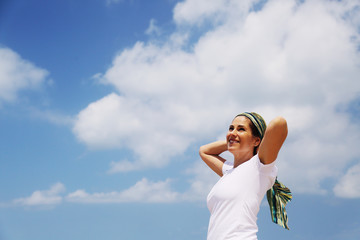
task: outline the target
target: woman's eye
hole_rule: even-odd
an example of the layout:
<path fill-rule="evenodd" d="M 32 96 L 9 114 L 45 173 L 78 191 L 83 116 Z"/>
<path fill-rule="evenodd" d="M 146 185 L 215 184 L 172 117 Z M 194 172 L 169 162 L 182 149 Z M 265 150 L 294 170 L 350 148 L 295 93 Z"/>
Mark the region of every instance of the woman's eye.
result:
<path fill-rule="evenodd" d="M 231 131 L 235 128 L 232 126 L 231 126 L 229 127 L 229 131 Z"/>

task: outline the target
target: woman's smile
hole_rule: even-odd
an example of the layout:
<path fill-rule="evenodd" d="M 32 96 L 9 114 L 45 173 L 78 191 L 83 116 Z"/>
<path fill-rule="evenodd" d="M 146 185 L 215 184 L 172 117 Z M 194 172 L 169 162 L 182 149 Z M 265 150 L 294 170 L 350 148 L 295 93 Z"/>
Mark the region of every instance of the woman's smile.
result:
<path fill-rule="evenodd" d="M 231 138 L 228 140 L 229 146 L 234 144 L 235 143 L 239 143 L 241 142 L 235 139 L 231 139 Z"/>

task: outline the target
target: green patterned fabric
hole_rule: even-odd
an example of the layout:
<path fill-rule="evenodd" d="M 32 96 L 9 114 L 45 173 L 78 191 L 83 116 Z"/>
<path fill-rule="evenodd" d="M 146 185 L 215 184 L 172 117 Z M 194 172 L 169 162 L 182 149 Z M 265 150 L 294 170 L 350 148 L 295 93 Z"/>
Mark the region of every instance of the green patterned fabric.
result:
<path fill-rule="evenodd" d="M 292 195 L 290 189 L 288 188 L 276 179 L 274 184 L 272 188 L 267 191 L 267 199 L 270 207 L 271 217 L 273 222 L 289 230 L 288 224 L 288 220 L 286 211 L 285 207 L 288 202 L 292 199 Z"/>

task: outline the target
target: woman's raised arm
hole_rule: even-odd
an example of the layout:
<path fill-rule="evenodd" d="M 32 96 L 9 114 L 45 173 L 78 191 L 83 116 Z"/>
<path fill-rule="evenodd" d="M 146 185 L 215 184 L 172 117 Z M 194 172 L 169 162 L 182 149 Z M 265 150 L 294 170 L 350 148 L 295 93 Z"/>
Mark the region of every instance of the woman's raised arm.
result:
<path fill-rule="evenodd" d="M 220 176 L 222 176 L 223 175 L 222 170 L 223 164 L 225 161 L 225 159 L 219 156 L 222 153 L 228 149 L 226 140 L 222 140 L 224 141 L 218 141 L 207 144 L 200 147 L 199 152 L 200 156 L 205 163 L 216 173 Z"/>
<path fill-rule="evenodd" d="M 287 127 L 287 123 L 285 119 L 282 117 L 277 117 L 271 121 L 266 129 L 263 140 L 262 141 L 259 148 L 258 154 L 260 161 L 264 164 L 269 164 L 276 160 L 278 154 L 287 136 L 288 131 Z"/>

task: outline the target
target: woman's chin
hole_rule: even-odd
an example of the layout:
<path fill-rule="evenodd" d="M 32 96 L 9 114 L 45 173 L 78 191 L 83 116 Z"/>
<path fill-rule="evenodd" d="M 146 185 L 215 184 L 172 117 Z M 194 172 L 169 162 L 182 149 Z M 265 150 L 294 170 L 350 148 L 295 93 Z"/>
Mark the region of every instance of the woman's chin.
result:
<path fill-rule="evenodd" d="M 228 147 L 228 151 L 233 154 L 236 152 L 236 148 L 232 147 Z"/>

